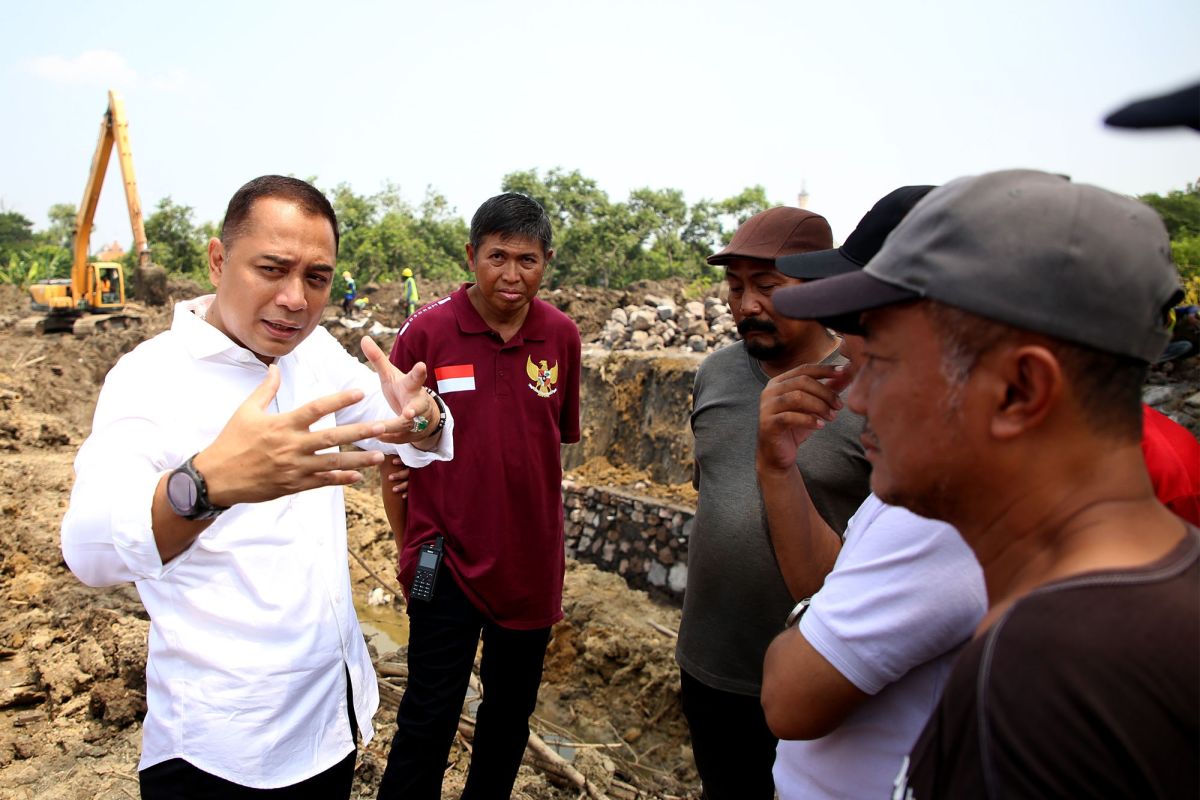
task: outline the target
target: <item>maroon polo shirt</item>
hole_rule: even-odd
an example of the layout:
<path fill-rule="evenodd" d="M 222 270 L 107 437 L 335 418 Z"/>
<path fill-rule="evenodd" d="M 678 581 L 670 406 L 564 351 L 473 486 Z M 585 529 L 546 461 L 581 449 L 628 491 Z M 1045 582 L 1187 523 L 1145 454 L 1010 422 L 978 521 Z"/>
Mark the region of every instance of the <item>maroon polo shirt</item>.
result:
<path fill-rule="evenodd" d="M 455 458 L 410 471 L 406 529 L 399 567 L 404 587 L 410 586 L 420 546 L 440 535 L 445 538 L 442 581 L 451 575 L 474 605 L 496 624 L 515 629 L 545 628 L 560 620 L 564 561 L 560 444 L 579 441 L 580 335 L 571 318 L 535 297 L 520 331 L 506 343 L 491 329 L 472 306 L 465 284 L 449 296 L 418 311 L 398 333 L 390 360 L 404 372 L 421 360 L 428 367 L 427 385 L 438 391 L 454 416 Z"/>

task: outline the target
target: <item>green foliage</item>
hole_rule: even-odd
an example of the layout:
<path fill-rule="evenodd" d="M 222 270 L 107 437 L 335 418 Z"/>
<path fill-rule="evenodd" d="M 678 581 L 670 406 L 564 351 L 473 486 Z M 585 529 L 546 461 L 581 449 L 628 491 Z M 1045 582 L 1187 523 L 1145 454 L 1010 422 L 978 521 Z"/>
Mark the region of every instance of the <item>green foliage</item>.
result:
<path fill-rule="evenodd" d="M 1200 184 L 1188 183 L 1185 190 L 1172 190 L 1165 196 L 1154 194 L 1141 195 L 1138 199 L 1154 208 L 1164 220 L 1171 240 L 1175 241 L 1182 238 L 1200 236 Z"/>
<path fill-rule="evenodd" d="M 747 188 L 737 195 L 720 202 L 719 207 L 722 212 L 735 217 L 736 223 L 729 232 L 730 238 L 734 230 L 752 216 L 776 205 L 767 198 L 765 190 L 760 184 Z M 727 243 L 729 239 L 727 237 L 723 243 Z"/>
<path fill-rule="evenodd" d="M 369 282 L 390 282 L 398 280 L 404 267 L 412 268 L 418 279 L 466 279 L 463 248 L 468 236 L 467 225 L 457 216 L 445 197 L 429 188 L 420 207 L 415 209 L 403 200 L 397 186 L 389 183 L 377 194 L 370 196 L 356 194 L 347 184 L 340 184 L 329 193 L 338 217 L 341 234 L 338 258 L 339 268 L 332 291 L 334 297 L 340 297 L 345 288 L 340 272 L 349 270 L 360 288 Z"/>
<path fill-rule="evenodd" d="M 699 298 L 720 274 L 704 260 L 727 242 L 740 222 L 772 205 L 761 186 L 750 187 L 724 200 L 702 199 L 689 207 L 680 190 L 644 187 L 634 190 L 624 202 L 613 202 L 594 180 L 577 171 L 554 168 L 541 175 L 536 169 L 506 174 L 500 190 L 525 193 L 544 205 L 553 222 L 555 256 L 547 273 L 547 285 L 625 286 L 638 280 L 683 277 L 691 281 L 689 291 Z M 369 282 L 395 282 L 405 267 L 412 268 L 418 280 L 469 280 L 464 248 L 469 236 L 469 225 L 445 197 L 430 187 L 417 207 L 404 200 L 397 185 L 388 182 L 375 195 L 358 194 L 344 182 L 325 192 L 337 212 L 341 232 L 337 270 L 330 296 L 336 300 L 344 293 L 343 271 L 350 271 L 361 291 Z M 0 213 L 0 281 L 24 282 L 32 270 L 40 278 L 69 272 L 75 207 L 58 203 L 50 209 L 48 230 L 34 234 L 31 223 L 19 214 Z M 173 273 L 207 283 L 207 242 L 218 233 L 217 223 L 194 223 L 192 208 L 166 197 L 144 222 L 153 260 Z M 20 243 L 18 258 L 14 262 L 4 248 L 6 243 Z M 131 246 L 124 265 L 131 270 L 137 260 Z"/>
<path fill-rule="evenodd" d="M 172 273 L 178 273 L 199 280 L 208 274 L 206 227 L 196 225 L 192 220 L 193 211 L 191 207 L 176 203 L 168 196 L 160 200 L 155 210 L 145 221 L 145 231 L 150 247 L 152 261 L 162 266 Z M 136 254 L 131 246 L 126 258 L 127 267 L 136 263 Z"/>
<path fill-rule="evenodd" d="M 1186 295 L 1185 304 L 1200 304 L 1200 235 L 1185 235 L 1171 242 L 1172 258 L 1179 271 Z"/>
<path fill-rule="evenodd" d="M 633 191 L 626 202 L 612 202 L 596 183 L 577 172 L 554 168 L 541 177 L 535 169 L 511 173 L 503 178 L 501 190 L 523 193 L 539 201 L 546 208 L 554 226 L 555 253 L 548 279 L 552 287 L 567 284 L 609 286 L 624 286 L 638 280 L 680 276 L 710 283 L 716 275 L 704 260 L 727 242 L 739 223 L 771 205 L 762 186 L 749 187 L 736 196 L 719 201 L 702 199 L 689 208 L 679 190 L 642 188 Z"/>
<path fill-rule="evenodd" d="M 710 271 L 696 278 L 684 288 L 682 293 L 686 300 L 698 300 L 706 295 L 717 282 L 715 269 Z"/>
<path fill-rule="evenodd" d="M 1200 303 L 1200 184 L 1187 183 L 1185 190 L 1172 190 L 1165 195 L 1151 194 L 1142 195 L 1138 199 L 1154 208 L 1164 220 L 1170 237 L 1172 258 L 1178 269 L 1187 297 L 1185 302 L 1192 304 Z"/>
<path fill-rule="evenodd" d="M 76 205 L 69 203 L 56 203 L 51 206 L 47 213 L 50 223 L 47 229 L 38 234 L 44 243 L 70 250 L 73 246 L 74 235 L 77 212 Z"/>
<path fill-rule="evenodd" d="M 21 251 L 11 252 L 6 261 L 0 261 L 0 283 L 11 284 L 23 288 L 38 281 L 57 278 L 68 278 L 70 273 L 71 254 L 64 248 L 41 244 Z"/>
<path fill-rule="evenodd" d="M 31 221 L 18 212 L 6 211 L 0 213 L 0 260 L 6 261 L 14 254 L 31 246 L 34 240 Z"/>

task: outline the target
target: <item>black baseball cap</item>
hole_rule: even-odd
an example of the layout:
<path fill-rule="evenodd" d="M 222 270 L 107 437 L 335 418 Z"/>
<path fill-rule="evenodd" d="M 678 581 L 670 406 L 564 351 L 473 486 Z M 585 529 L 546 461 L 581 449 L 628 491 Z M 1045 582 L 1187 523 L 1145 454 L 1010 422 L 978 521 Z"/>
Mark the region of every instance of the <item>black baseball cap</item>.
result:
<path fill-rule="evenodd" d="M 878 253 L 888 235 L 924 196 L 935 187 L 931 185 L 918 185 L 898 188 L 879 200 L 864 216 L 842 246 L 835 249 L 781 256 L 776 259 L 776 266 L 779 271 L 793 278 L 813 280 L 831 277 L 862 268 Z M 786 309 L 779 310 L 786 315 Z"/>
<path fill-rule="evenodd" d="M 1133 102 L 1110 114 L 1104 120 L 1107 125 L 1121 128 L 1144 129 L 1184 126 L 1200 131 L 1200 82 L 1173 92 Z"/>
<path fill-rule="evenodd" d="M 776 291 L 774 305 L 795 318 L 818 319 L 842 331 L 861 332 L 857 316 L 863 311 L 926 298 L 1006 324 L 1148 363 L 1158 358 L 1168 340 L 1167 312 L 1182 295 L 1165 225 L 1151 208 L 1132 198 L 1047 173 L 1028 170 L 1010 170 L 957 179 L 930 192 L 897 227 L 865 269 Z"/>

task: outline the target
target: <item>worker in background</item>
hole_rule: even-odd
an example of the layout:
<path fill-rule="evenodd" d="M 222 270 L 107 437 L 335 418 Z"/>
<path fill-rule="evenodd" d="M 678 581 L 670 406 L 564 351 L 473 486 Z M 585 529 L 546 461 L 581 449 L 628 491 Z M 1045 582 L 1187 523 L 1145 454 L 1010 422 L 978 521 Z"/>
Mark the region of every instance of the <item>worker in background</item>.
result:
<path fill-rule="evenodd" d="M 342 272 L 342 276 L 345 282 L 345 287 L 343 295 L 342 308 L 344 314 L 350 316 L 353 314 L 355 300 L 357 295 L 356 284 L 349 270 Z"/>
<path fill-rule="evenodd" d="M 415 311 L 419 302 L 418 292 L 412 270 L 406 267 L 402 272 L 402 276 L 404 279 L 404 300 L 406 308 L 406 317 L 411 316 Z"/>

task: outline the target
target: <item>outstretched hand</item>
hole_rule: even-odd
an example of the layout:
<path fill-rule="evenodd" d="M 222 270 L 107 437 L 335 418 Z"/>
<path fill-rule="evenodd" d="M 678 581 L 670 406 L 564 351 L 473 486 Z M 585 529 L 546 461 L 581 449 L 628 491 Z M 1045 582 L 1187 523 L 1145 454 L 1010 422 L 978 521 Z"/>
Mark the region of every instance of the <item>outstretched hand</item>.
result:
<path fill-rule="evenodd" d="M 845 366 L 803 365 L 780 374 L 770 380 L 760 396 L 757 460 L 760 467 L 778 470 L 794 469 L 798 447 L 814 432 L 833 420 L 843 404 L 838 394 L 850 383 L 852 375 Z"/>
<path fill-rule="evenodd" d="M 370 337 L 363 337 L 360 343 L 362 351 L 378 375 L 384 396 L 393 410 L 398 416 L 397 424 L 389 427 L 388 433 L 379 437 L 382 441 L 395 444 L 414 442 L 428 437 L 428 432 L 411 432 L 412 421 L 419 415 L 429 422 L 429 428 L 435 427 L 438 421 L 438 407 L 424 387 L 427 371 L 425 362 L 417 362 L 407 374 L 397 368 Z"/>
<path fill-rule="evenodd" d="M 382 435 L 391 427 L 384 422 L 355 423 L 314 431 L 309 428 L 324 417 L 361 400 L 364 394 L 358 390 L 343 391 L 311 401 L 290 412 L 271 414 L 266 412 L 280 387 L 280 374 L 277 366 L 270 364 L 266 378 L 240 406 L 211 445 L 196 455 L 195 466 L 205 476 L 210 500 L 216 505 L 229 506 L 239 503 L 266 501 L 320 486 L 349 484 L 362 479 L 359 469 L 379 464 L 384 458 L 382 453 L 371 451 L 340 452 L 341 445 Z M 333 452 L 317 453 L 328 448 L 340 448 Z"/>

